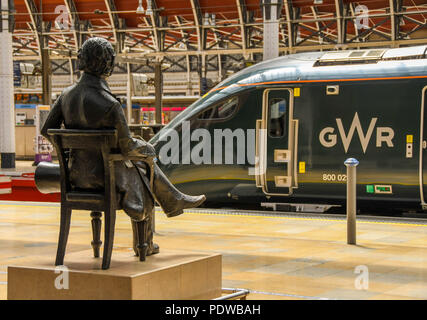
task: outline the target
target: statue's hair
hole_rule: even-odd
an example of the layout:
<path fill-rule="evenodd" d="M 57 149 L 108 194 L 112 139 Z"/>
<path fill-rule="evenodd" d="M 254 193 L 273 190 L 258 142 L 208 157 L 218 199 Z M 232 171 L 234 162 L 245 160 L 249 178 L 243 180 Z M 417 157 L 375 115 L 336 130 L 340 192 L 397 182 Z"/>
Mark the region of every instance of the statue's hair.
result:
<path fill-rule="evenodd" d="M 98 37 L 94 37 L 87 40 L 83 43 L 82 48 L 78 52 L 78 68 L 83 71 L 98 76 L 109 76 L 112 74 L 114 67 L 115 53 L 113 48 L 110 42 L 103 38 Z"/>

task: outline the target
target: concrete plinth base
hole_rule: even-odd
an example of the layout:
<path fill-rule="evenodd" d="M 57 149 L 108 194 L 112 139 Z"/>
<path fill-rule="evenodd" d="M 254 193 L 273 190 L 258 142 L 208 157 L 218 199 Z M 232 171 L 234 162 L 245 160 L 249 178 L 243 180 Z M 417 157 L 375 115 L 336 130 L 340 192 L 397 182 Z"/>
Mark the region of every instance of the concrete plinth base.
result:
<path fill-rule="evenodd" d="M 52 258 L 23 266 L 8 266 L 8 285 L 7 292 L 9 300 L 43 300 L 62 299 L 97 300 L 101 299 L 114 300 L 159 300 L 212 299 L 221 296 L 222 274 L 222 257 L 218 254 L 206 254 L 184 251 L 170 251 L 164 250 L 159 254 L 147 257 L 146 262 L 139 262 L 130 250 L 122 251 L 114 249 L 110 270 L 101 270 L 101 258 L 94 259 L 90 250 L 66 255 L 65 264 L 68 269 L 68 274 L 59 267 L 55 268 Z"/>

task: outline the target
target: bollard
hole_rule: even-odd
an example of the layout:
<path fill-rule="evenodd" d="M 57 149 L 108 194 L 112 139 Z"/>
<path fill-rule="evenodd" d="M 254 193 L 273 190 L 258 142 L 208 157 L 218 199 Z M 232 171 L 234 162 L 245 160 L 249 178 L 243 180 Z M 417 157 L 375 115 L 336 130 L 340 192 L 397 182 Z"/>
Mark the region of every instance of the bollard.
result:
<path fill-rule="evenodd" d="M 359 161 L 353 158 L 348 158 L 344 163 L 347 168 L 347 204 L 346 208 L 347 220 L 347 244 L 351 244 L 356 245 L 356 168 L 359 163 Z"/>

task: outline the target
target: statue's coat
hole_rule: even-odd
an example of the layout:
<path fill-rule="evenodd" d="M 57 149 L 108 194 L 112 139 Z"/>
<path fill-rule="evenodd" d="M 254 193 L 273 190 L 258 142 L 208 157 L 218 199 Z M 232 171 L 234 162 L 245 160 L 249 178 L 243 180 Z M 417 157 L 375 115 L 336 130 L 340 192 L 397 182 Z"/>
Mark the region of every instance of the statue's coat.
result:
<path fill-rule="evenodd" d="M 151 153 L 147 149 L 145 141 L 132 138 L 124 114 L 121 104 L 117 98 L 112 94 L 105 80 L 97 76 L 84 72 L 82 76 L 78 82 L 64 90 L 53 106 L 51 111 L 41 131 L 42 135 L 49 139 L 47 129 L 57 129 L 64 125 L 66 129 L 94 130 L 99 129 L 116 129 L 118 133 L 118 148 L 124 156 L 146 155 Z M 135 221 L 139 221 L 147 217 L 153 206 L 153 198 L 148 190 L 146 175 L 146 165 L 142 162 L 115 162 L 115 175 L 118 200 L 127 214 Z M 79 189 L 102 189 L 104 185 L 104 171 L 101 153 L 95 151 L 91 152 L 86 150 L 72 150 L 70 157 L 70 179 L 73 186 Z"/>

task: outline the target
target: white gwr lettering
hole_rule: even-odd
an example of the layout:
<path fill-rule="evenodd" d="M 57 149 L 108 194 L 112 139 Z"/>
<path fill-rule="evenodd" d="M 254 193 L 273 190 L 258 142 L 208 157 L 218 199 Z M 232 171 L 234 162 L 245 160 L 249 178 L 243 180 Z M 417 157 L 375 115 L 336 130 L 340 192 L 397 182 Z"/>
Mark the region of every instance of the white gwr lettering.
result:
<path fill-rule="evenodd" d="M 357 112 L 356 112 L 347 134 L 342 123 L 342 119 L 338 118 L 336 120 L 338 131 L 339 134 L 344 147 L 345 153 L 347 153 L 355 132 L 356 130 L 364 153 L 366 152 L 368 146 L 375 128 L 378 118 L 372 118 L 367 129 L 366 133 L 364 132 Z M 384 142 L 388 147 L 394 147 L 393 141 L 394 135 L 394 130 L 389 127 L 376 127 L 376 147 L 382 147 Z M 337 142 L 337 134 L 335 134 L 335 128 L 331 127 L 327 127 L 322 129 L 319 135 L 319 140 L 322 146 L 329 148 L 334 147 Z"/>

